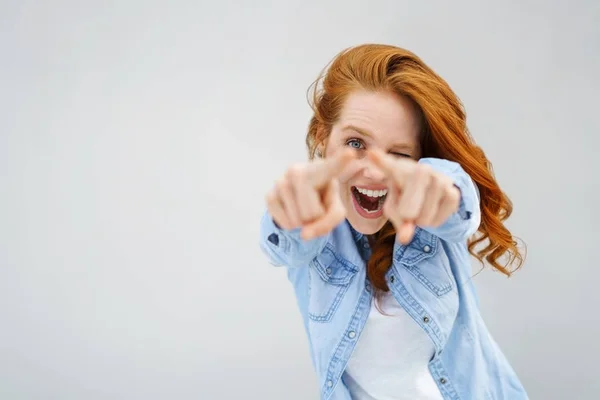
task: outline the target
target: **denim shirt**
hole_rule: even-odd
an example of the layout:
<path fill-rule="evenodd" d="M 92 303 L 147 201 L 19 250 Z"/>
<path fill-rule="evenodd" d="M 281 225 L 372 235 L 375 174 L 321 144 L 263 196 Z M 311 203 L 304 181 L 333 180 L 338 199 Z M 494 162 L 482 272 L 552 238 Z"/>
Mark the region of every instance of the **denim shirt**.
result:
<path fill-rule="evenodd" d="M 392 265 L 385 277 L 391 292 L 397 301 L 425 332 L 434 344 L 435 353 L 429 363 L 429 370 L 445 400 L 517 400 L 529 399 L 518 378 L 486 327 L 478 308 L 478 299 L 471 277 L 471 261 L 466 242 L 476 231 L 480 223 L 479 195 L 476 186 L 459 164 L 442 159 L 424 158 L 419 161 L 452 178 L 461 195 L 459 210 L 440 226 L 435 228 L 417 228 L 412 240 L 408 245 L 394 244 Z M 312 361 L 318 378 L 321 399 L 350 400 L 350 395 L 344 383 L 344 370 L 363 329 L 371 308 L 373 289 L 366 275 L 366 262 L 370 255 L 368 240 L 344 221 L 327 235 L 306 241 L 300 238 L 300 229 L 286 231 L 278 228 L 266 211 L 261 221 L 260 246 L 273 266 L 286 266 L 288 278 L 293 286 L 308 338 Z"/>

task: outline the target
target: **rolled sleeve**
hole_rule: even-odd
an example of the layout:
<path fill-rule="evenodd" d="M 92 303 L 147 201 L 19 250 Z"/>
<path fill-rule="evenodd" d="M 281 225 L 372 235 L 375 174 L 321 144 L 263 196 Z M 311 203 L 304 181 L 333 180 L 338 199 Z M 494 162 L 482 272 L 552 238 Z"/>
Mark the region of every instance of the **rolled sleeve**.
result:
<path fill-rule="evenodd" d="M 328 236 L 322 236 L 307 240 L 302 239 L 300 235 L 301 229 L 285 230 L 276 225 L 271 215 L 266 210 L 262 217 L 260 228 L 260 247 L 265 255 L 268 257 L 271 264 L 277 266 L 285 266 L 294 267 L 306 265 L 322 251 L 327 242 Z"/>
<path fill-rule="evenodd" d="M 423 227 L 423 229 L 449 242 L 457 242 L 466 240 L 476 232 L 481 222 L 479 192 L 476 185 L 470 177 L 458 163 L 446 160 L 434 158 L 422 158 L 419 163 L 428 165 L 437 171 L 451 178 L 454 184 L 460 190 L 460 201 L 458 210 L 453 214 L 441 225 L 437 227 Z"/>

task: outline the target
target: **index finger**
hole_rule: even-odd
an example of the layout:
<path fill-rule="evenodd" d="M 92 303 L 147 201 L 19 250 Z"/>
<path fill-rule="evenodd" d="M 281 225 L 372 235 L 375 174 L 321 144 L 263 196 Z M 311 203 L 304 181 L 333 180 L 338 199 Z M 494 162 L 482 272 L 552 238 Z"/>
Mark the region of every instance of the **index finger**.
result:
<path fill-rule="evenodd" d="M 413 161 L 398 159 L 390 156 L 377 149 L 367 151 L 368 158 L 389 177 L 401 187 L 405 184 L 410 175 Z"/>
<path fill-rule="evenodd" d="M 322 187 L 327 185 L 332 179 L 336 177 L 342 172 L 349 162 L 355 159 L 356 155 L 355 151 L 351 149 L 345 149 L 339 152 L 334 156 L 324 160 L 317 164 L 312 172 L 312 176 L 313 184 L 317 187 Z"/>

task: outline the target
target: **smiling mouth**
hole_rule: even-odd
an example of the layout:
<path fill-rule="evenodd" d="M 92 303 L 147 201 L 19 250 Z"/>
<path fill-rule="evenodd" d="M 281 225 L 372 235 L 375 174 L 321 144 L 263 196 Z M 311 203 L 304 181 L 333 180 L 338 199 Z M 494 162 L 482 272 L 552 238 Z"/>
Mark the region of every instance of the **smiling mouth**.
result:
<path fill-rule="evenodd" d="M 361 188 L 353 187 L 351 189 L 353 195 L 357 201 L 359 206 L 368 213 L 375 213 L 381 210 L 382 207 L 387 196 L 387 189 L 379 190 L 369 190 Z"/>

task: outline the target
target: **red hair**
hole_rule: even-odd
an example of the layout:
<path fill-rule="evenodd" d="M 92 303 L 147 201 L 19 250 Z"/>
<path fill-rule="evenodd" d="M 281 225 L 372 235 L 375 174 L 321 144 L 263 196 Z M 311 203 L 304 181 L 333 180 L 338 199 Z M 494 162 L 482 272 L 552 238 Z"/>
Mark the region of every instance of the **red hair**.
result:
<path fill-rule="evenodd" d="M 464 107 L 447 83 L 413 53 L 404 49 L 388 45 L 366 44 L 347 49 L 339 53 L 312 86 L 311 106 L 314 114 L 310 122 L 306 140 L 310 159 L 314 159 L 317 149 L 330 133 L 333 125 L 338 119 L 345 101 L 349 94 L 358 89 L 377 91 L 390 91 L 410 99 L 416 106 L 422 120 L 421 139 L 422 157 L 433 157 L 445 159 L 459 163 L 476 184 L 480 194 L 481 222 L 476 235 L 469 239 L 468 246 L 470 253 L 481 262 L 487 261 L 493 268 L 508 276 L 521 266 L 524 259 L 513 236 L 503 223 L 512 214 L 512 203 L 502 191 L 494 176 L 491 164 L 480 147 L 476 145 L 467 128 Z M 392 254 L 395 241 L 395 230 L 389 221 L 372 239 L 372 255 L 367 264 L 367 274 L 375 288 L 381 291 L 389 291 L 384 277 L 392 263 Z M 505 263 L 499 263 L 504 257 Z"/>

